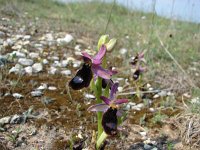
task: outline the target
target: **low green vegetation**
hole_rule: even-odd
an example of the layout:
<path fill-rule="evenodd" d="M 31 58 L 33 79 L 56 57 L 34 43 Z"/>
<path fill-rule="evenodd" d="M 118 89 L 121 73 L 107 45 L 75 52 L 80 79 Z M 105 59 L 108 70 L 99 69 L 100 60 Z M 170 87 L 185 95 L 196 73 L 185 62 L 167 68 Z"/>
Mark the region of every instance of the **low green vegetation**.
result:
<path fill-rule="evenodd" d="M 178 77 L 185 75 L 166 52 L 165 48 L 171 53 L 174 58 L 182 67 L 186 72 L 193 62 L 198 62 L 200 57 L 199 48 L 200 50 L 200 25 L 198 24 L 177 21 L 172 19 L 167 19 L 159 17 L 154 14 L 148 14 L 140 12 L 133 12 L 129 11 L 123 7 L 112 3 L 106 4 L 96 1 L 89 3 L 75 3 L 63 4 L 49 0 L 10 0 L 8 1 L 0 0 L 0 9 L 2 17 L 12 17 L 10 23 L 14 25 L 20 22 L 28 23 L 32 20 L 36 22 L 36 20 L 41 23 L 39 30 L 46 29 L 57 31 L 64 31 L 76 33 L 77 36 L 84 36 L 89 38 L 94 45 L 100 35 L 107 33 L 112 37 L 116 37 L 118 40 L 118 48 L 122 48 L 122 45 L 129 50 L 128 56 L 134 55 L 135 51 L 147 50 L 148 74 L 152 80 L 160 79 L 157 81 L 166 87 L 173 86 L 171 80 L 177 80 L 178 84 L 181 84 L 179 90 L 187 91 L 188 89 L 184 85 L 191 81 L 187 78 L 195 79 L 195 84 L 200 81 L 192 74 L 190 74 L 184 78 L 184 82 Z M 171 76 L 168 78 L 164 78 L 167 76 Z M 162 41 L 163 47 L 161 44 Z"/>

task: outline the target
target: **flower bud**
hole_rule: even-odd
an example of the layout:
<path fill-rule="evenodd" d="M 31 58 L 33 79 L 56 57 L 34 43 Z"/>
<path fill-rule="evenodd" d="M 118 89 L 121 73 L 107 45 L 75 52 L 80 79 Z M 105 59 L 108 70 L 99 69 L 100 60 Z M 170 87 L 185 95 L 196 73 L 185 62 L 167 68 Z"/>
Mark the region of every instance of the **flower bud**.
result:
<path fill-rule="evenodd" d="M 97 48 L 98 51 L 102 45 L 107 43 L 108 41 L 109 35 L 102 35 L 99 40 L 98 43 L 98 48 L 97 46 L 98 50 Z"/>
<path fill-rule="evenodd" d="M 107 49 L 107 51 L 112 51 L 112 50 L 116 44 L 117 40 L 114 38 L 112 39 L 107 43 L 105 44 Z"/>

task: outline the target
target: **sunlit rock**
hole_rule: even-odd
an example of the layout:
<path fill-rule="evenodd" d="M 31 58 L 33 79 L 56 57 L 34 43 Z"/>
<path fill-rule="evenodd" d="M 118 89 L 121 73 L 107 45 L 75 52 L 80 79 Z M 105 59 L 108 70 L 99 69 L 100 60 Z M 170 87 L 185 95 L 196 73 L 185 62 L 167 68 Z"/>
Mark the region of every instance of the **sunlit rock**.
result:
<path fill-rule="evenodd" d="M 46 65 L 50 63 L 49 62 L 47 59 L 43 59 L 42 62 L 45 66 Z"/>
<path fill-rule="evenodd" d="M 60 72 L 62 73 L 60 74 L 68 76 L 71 75 L 71 70 L 64 70 Z"/>
<path fill-rule="evenodd" d="M 127 49 L 123 48 L 121 49 L 119 50 L 121 51 L 119 51 L 121 55 L 125 55 L 128 51 Z"/>
<path fill-rule="evenodd" d="M 85 98 L 91 99 L 95 99 L 95 96 L 91 94 L 86 93 L 84 94 Z"/>
<path fill-rule="evenodd" d="M 56 75 L 54 74 L 58 73 L 58 69 L 56 68 L 51 66 L 48 71 L 49 74 Z"/>
<path fill-rule="evenodd" d="M 43 95 L 43 93 L 39 90 L 35 90 L 37 91 L 32 91 L 31 94 L 32 97 L 39 97 Z"/>
<path fill-rule="evenodd" d="M 14 95 L 12 96 L 18 99 L 20 99 L 24 97 L 22 94 L 16 93 L 11 94 Z"/>
<path fill-rule="evenodd" d="M 24 68 L 25 72 L 30 75 L 32 75 L 33 71 L 32 67 L 30 66 L 28 66 Z"/>
<path fill-rule="evenodd" d="M 49 86 L 48 89 L 52 91 L 58 90 L 57 89 L 57 88 L 53 86 Z"/>
<path fill-rule="evenodd" d="M 9 73 L 22 74 L 26 73 L 25 72 L 23 68 L 20 64 L 17 64 L 9 70 Z"/>
<path fill-rule="evenodd" d="M 29 52 L 29 57 L 33 59 L 39 58 L 39 53 L 31 52 L 30 54 Z"/>
<path fill-rule="evenodd" d="M 80 67 L 82 62 L 77 60 L 74 60 L 73 63 L 73 67 L 76 68 Z"/>
<path fill-rule="evenodd" d="M 36 63 L 34 64 L 33 64 L 32 68 L 34 73 L 38 73 L 42 71 L 43 71 L 43 65 L 40 63 Z"/>
<path fill-rule="evenodd" d="M 53 61 L 55 62 L 51 65 L 54 67 L 61 67 L 63 65 L 58 61 Z"/>
<path fill-rule="evenodd" d="M 8 117 L 4 117 L 0 119 L 0 125 L 8 124 L 10 122 L 11 118 L 11 116 L 6 116 Z"/>
<path fill-rule="evenodd" d="M 4 38 L 5 37 L 5 33 L 1 31 L 0 32 L 0 38 Z"/>
<path fill-rule="evenodd" d="M 14 51 L 9 55 L 14 56 L 18 58 L 25 58 L 26 56 L 26 54 L 18 51 Z"/>
<path fill-rule="evenodd" d="M 22 58 L 21 57 L 18 61 L 18 63 L 24 66 L 30 66 L 34 63 L 32 59 Z"/>
<path fill-rule="evenodd" d="M 74 38 L 73 37 L 71 34 L 65 34 L 67 35 L 63 38 L 58 38 L 57 40 L 57 44 L 62 46 L 67 45 L 71 42 L 72 42 Z"/>
<path fill-rule="evenodd" d="M 22 38 L 25 40 L 30 40 L 31 38 L 31 36 L 30 35 L 26 35 Z"/>
<path fill-rule="evenodd" d="M 47 89 L 47 84 L 46 83 L 42 83 L 37 89 L 38 90 L 43 90 Z"/>
<path fill-rule="evenodd" d="M 62 60 L 61 63 L 61 67 L 67 67 L 67 66 L 69 62 L 68 60 Z"/>

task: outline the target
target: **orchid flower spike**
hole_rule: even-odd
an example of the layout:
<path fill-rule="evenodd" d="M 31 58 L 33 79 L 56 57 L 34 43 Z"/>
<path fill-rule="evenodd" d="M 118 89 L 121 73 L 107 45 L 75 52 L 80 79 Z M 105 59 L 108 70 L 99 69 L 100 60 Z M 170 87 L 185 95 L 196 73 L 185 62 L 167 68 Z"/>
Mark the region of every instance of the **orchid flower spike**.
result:
<path fill-rule="evenodd" d="M 119 107 L 120 104 L 127 103 L 128 101 L 128 99 L 115 99 L 115 95 L 117 91 L 119 83 L 114 83 L 112 87 L 111 88 L 111 92 L 109 98 L 108 98 L 104 96 L 99 97 L 105 102 L 103 103 L 94 105 L 89 107 L 88 110 L 88 111 L 99 112 L 104 112 L 102 119 L 102 125 L 104 129 L 105 132 L 109 135 L 116 135 L 117 133 L 117 117 L 122 115 L 121 114 Z"/>
<path fill-rule="evenodd" d="M 103 58 L 106 52 L 106 46 L 104 45 L 102 45 L 97 55 L 92 58 L 88 53 L 84 52 L 82 52 L 83 57 L 84 61 L 84 63 L 81 69 L 77 71 L 77 72 L 74 78 L 69 82 L 69 86 L 73 89 L 75 90 L 79 90 L 85 87 L 88 87 L 93 76 L 93 72 L 95 77 L 97 77 L 98 76 L 104 79 L 109 80 L 111 76 L 113 73 L 112 71 L 103 69 L 100 65 L 101 65 L 102 61 Z"/>
<path fill-rule="evenodd" d="M 142 73 L 146 71 L 146 68 L 144 67 L 139 66 L 138 69 L 137 68 L 133 74 L 133 79 L 136 80 L 139 78 Z"/>
<path fill-rule="evenodd" d="M 137 63 L 142 62 L 146 62 L 145 58 L 144 60 L 144 54 L 146 53 L 145 49 L 144 51 L 137 53 L 136 56 L 131 58 L 131 60 L 130 64 L 133 64 L 131 65 L 136 66 Z"/>

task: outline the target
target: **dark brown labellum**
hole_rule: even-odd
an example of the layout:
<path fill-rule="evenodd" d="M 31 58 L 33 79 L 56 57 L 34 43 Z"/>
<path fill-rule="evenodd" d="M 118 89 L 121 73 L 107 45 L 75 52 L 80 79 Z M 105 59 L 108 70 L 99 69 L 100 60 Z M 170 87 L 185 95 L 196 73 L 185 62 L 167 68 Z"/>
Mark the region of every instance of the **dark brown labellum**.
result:
<path fill-rule="evenodd" d="M 73 89 L 75 90 L 79 90 L 85 87 L 88 87 L 92 78 L 92 73 L 91 66 L 88 64 L 83 64 L 82 68 L 79 70 L 78 71 L 73 79 L 69 82 L 69 86 Z"/>
<path fill-rule="evenodd" d="M 110 107 L 103 115 L 102 121 L 102 125 L 106 134 L 111 135 L 113 136 L 117 134 L 117 109 L 115 108 Z"/>
<path fill-rule="evenodd" d="M 138 55 L 134 58 L 133 59 L 130 63 L 130 64 L 135 65 L 138 63 L 138 59 L 139 61 Z"/>
<path fill-rule="evenodd" d="M 108 85 L 109 85 L 110 89 L 113 83 L 112 79 L 102 79 L 102 87 L 104 90 L 107 86 Z"/>
<path fill-rule="evenodd" d="M 140 74 L 140 70 L 138 68 L 138 71 L 137 69 L 133 75 L 134 80 L 137 80 L 139 78 Z"/>

